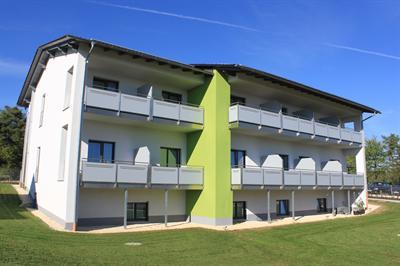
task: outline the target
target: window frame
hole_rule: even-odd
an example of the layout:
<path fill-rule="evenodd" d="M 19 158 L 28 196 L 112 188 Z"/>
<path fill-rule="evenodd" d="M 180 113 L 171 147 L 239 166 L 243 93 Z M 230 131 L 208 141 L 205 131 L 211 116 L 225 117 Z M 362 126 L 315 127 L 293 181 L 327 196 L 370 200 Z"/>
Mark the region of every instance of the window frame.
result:
<path fill-rule="evenodd" d="M 177 148 L 161 146 L 160 149 L 160 154 L 161 154 L 161 150 L 165 149 L 166 151 L 166 163 L 165 165 L 161 165 L 161 155 L 160 157 L 160 165 L 163 167 L 180 167 L 182 164 L 182 160 L 181 148 Z M 170 150 L 174 150 L 178 152 L 178 156 L 177 163 L 175 166 L 170 166 L 168 160 L 169 162 L 169 152 Z"/>
<path fill-rule="evenodd" d="M 233 105 L 237 104 L 242 105 L 246 105 L 246 98 L 244 97 L 239 96 L 235 95 L 231 95 L 230 98 L 230 104 Z"/>
<path fill-rule="evenodd" d="M 45 92 L 42 96 L 41 105 L 40 113 L 39 122 L 39 128 L 43 126 L 44 120 L 45 107 L 46 99 L 46 95 Z"/>
<path fill-rule="evenodd" d="M 182 103 L 183 97 L 183 95 L 179 93 L 168 91 L 166 90 L 162 90 L 161 94 L 164 101 L 176 103 Z M 176 97 L 180 100 L 171 99 L 169 98 L 171 96 Z"/>
<path fill-rule="evenodd" d="M 247 218 L 247 206 L 246 201 L 233 201 L 233 219 L 236 220 L 246 220 Z M 238 203 L 244 204 L 243 205 L 243 216 L 238 216 Z"/>
<path fill-rule="evenodd" d="M 61 137 L 60 146 L 59 165 L 59 172 L 57 181 L 64 181 L 65 175 L 66 154 L 67 149 L 68 135 L 68 124 L 67 124 L 62 127 L 61 128 Z"/>
<path fill-rule="evenodd" d="M 283 217 L 286 216 L 290 215 L 290 201 L 287 199 L 279 199 L 277 200 L 276 201 L 276 215 L 279 216 Z M 280 203 L 282 201 L 286 202 L 285 203 L 286 213 L 283 214 L 279 211 L 281 210 L 280 207 L 281 206 Z"/>
<path fill-rule="evenodd" d="M 39 179 L 40 168 L 41 154 L 41 148 L 39 145 L 36 150 L 36 163 L 35 174 L 34 179 L 35 183 L 38 183 Z"/>
<path fill-rule="evenodd" d="M 284 171 L 288 171 L 290 169 L 290 165 L 289 156 L 288 154 L 279 154 L 280 158 L 281 157 L 283 162 L 282 167 Z"/>
<path fill-rule="evenodd" d="M 320 213 L 326 213 L 328 212 L 327 203 L 327 198 L 317 198 L 317 212 Z M 320 202 L 320 200 L 322 200 L 324 204 L 324 208 L 323 209 L 319 208 L 321 207 Z"/>
<path fill-rule="evenodd" d="M 149 202 L 127 202 L 127 221 L 129 222 L 148 221 L 149 219 Z M 137 212 L 138 208 L 136 207 L 140 204 L 144 204 L 145 208 L 144 210 L 145 212 L 145 218 L 138 218 L 137 216 Z M 131 211 L 133 212 L 133 217 L 131 220 L 129 217 L 128 212 Z M 129 204 L 133 206 L 133 208 L 129 208 Z"/>
<path fill-rule="evenodd" d="M 114 163 L 115 161 L 115 142 L 109 141 L 94 140 L 90 139 L 89 141 L 88 139 L 88 157 L 89 155 L 90 143 L 94 143 L 101 144 L 100 147 L 100 160 L 98 161 L 91 161 L 94 159 L 90 158 L 87 158 L 87 161 L 90 162 L 108 163 L 110 162 L 104 162 L 104 144 L 111 144 L 112 146 L 112 159 L 110 163 Z"/>
<path fill-rule="evenodd" d="M 65 86 L 64 97 L 63 110 L 65 110 L 69 108 L 70 106 L 72 89 L 73 79 L 74 70 L 74 66 L 73 66 L 67 71 L 66 78 Z"/>
<path fill-rule="evenodd" d="M 236 162 L 232 165 L 231 163 L 231 168 L 237 167 L 246 168 L 246 163 L 247 151 L 245 150 L 235 149 L 231 149 L 231 155 L 232 157 L 232 153 L 234 153 L 234 162 Z M 244 165 L 239 165 L 239 157 L 238 155 L 240 152 L 243 153 L 243 159 L 244 157 L 243 164 Z M 231 162 L 232 162 L 232 158 L 231 158 Z"/>
<path fill-rule="evenodd" d="M 115 92 L 119 92 L 119 81 L 108 79 L 96 76 L 93 76 L 92 83 L 92 87 L 97 89 L 101 89 L 106 91 Z M 114 90 L 112 87 L 104 86 L 99 86 L 94 84 L 95 82 L 96 79 L 98 82 L 109 83 L 114 83 L 116 84 L 116 88 Z"/>

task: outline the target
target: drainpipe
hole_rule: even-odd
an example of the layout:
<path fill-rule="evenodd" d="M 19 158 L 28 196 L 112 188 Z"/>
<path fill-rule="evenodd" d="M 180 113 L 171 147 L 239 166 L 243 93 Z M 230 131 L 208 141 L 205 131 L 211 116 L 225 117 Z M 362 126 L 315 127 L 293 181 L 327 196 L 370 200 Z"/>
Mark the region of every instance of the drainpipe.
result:
<path fill-rule="evenodd" d="M 79 210 L 78 211 L 79 205 L 79 196 L 80 184 L 79 180 L 80 174 L 81 149 L 81 143 L 83 124 L 83 112 L 85 93 L 86 81 L 87 71 L 89 60 L 89 58 L 94 48 L 95 44 L 96 43 L 92 40 L 91 42 L 91 46 L 88 53 L 86 57 L 84 70 L 83 83 L 83 89 L 82 87 L 83 92 L 81 102 L 81 112 L 80 119 L 79 140 L 78 144 L 77 169 L 77 174 L 76 191 L 75 212 L 75 222 L 73 227 L 73 231 L 76 231 L 77 229 L 78 216 Z"/>

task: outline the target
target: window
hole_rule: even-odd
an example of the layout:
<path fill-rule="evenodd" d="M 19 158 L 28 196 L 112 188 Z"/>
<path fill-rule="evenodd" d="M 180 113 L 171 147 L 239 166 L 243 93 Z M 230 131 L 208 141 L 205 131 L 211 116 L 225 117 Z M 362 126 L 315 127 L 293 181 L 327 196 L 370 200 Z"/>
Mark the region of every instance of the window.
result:
<path fill-rule="evenodd" d="M 73 67 L 72 66 L 67 72 L 66 81 L 65 93 L 64 98 L 64 103 L 63 108 L 66 109 L 70 104 L 70 100 L 72 88 L 73 69 Z"/>
<path fill-rule="evenodd" d="M 231 167 L 242 167 L 242 168 L 246 167 L 246 151 L 242 150 L 238 150 L 232 149 L 231 152 Z"/>
<path fill-rule="evenodd" d="M 128 202 L 127 205 L 127 221 L 148 221 L 148 203 L 146 202 Z"/>
<path fill-rule="evenodd" d="M 279 156 L 282 158 L 283 162 L 283 169 L 287 171 L 288 169 L 289 171 L 289 156 L 285 154 L 280 154 Z"/>
<path fill-rule="evenodd" d="M 318 207 L 318 212 L 327 212 L 327 199 L 325 198 L 319 198 L 317 199 Z"/>
<path fill-rule="evenodd" d="M 93 87 L 96 88 L 105 90 L 110 91 L 118 92 L 119 90 L 119 82 L 96 77 L 94 77 L 93 80 Z"/>
<path fill-rule="evenodd" d="M 166 167 L 179 167 L 181 164 L 181 150 L 179 149 L 173 148 L 161 147 L 160 150 L 160 165 Z"/>
<path fill-rule="evenodd" d="M 37 147 L 36 156 L 36 167 L 35 171 L 34 180 L 36 182 L 38 182 L 39 178 L 40 162 L 40 154 L 41 148 L 39 147 Z"/>
<path fill-rule="evenodd" d="M 88 161 L 92 162 L 113 163 L 114 161 L 114 157 L 115 143 L 111 142 L 89 140 L 88 159 Z"/>
<path fill-rule="evenodd" d="M 231 105 L 236 104 L 245 105 L 246 103 L 246 99 L 242 97 L 231 95 L 230 99 L 231 103 Z"/>
<path fill-rule="evenodd" d="M 234 201 L 233 204 L 233 219 L 238 219 L 242 220 L 246 219 L 247 216 L 246 211 L 246 202 L 244 201 Z"/>
<path fill-rule="evenodd" d="M 284 216 L 289 215 L 289 200 L 285 199 L 286 200 L 277 200 L 276 203 L 276 212 L 278 216 Z"/>
<path fill-rule="evenodd" d="M 67 138 L 68 129 L 68 125 L 66 125 L 62 127 L 61 132 L 61 140 L 60 149 L 59 168 L 59 172 L 58 179 L 59 181 L 63 181 L 64 180 L 65 164 L 66 158 Z"/>
<path fill-rule="evenodd" d="M 162 98 L 166 101 L 174 102 L 178 103 L 182 102 L 182 95 L 180 94 L 175 93 L 166 91 L 162 91 Z"/>
<path fill-rule="evenodd" d="M 45 107 L 45 102 L 46 96 L 44 93 L 42 97 L 41 107 L 40 118 L 39 122 L 39 126 L 40 128 L 43 124 L 44 115 Z"/>
<path fill-rule="evenodd" d="M 282 114 L 283 114 L 287 115 L 288 113 L 288 108 L 286 107 L 282 107 L 281 110 Z"/>

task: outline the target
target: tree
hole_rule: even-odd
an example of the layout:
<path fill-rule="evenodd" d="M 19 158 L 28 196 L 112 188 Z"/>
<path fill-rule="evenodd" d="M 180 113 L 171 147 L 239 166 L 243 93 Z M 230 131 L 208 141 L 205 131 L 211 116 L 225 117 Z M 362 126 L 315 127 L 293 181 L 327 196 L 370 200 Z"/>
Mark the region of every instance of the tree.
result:
<path fill-rule="evenodd" d="M 384 149 L 385 149 L 387 166 L 387 174 L 389 179 L 396 183 L 400 181 L 400 136 L 399 136 L 395 134 L 391 134 L 388 136 L 382 136 Z"/>
<path fill-rule="evenodd" d="M 22 159 L 24 138 L 25 124 L 25 115 L 18 107 L 13 107 L 5 106 L 5 108 L 0 111 L 0 167 L 5 168 L 12 169 L 16 169 L 21 167 L 21 163 Z"/>
<path fill-rule="evenodd" d="M 366 140 L 366 159 L 367 173 L 370 181 L 382 181 L 386 179 L 385 173 L 386 163 L 386 155 L 383 143 L 375 137 L 371 138 L 373 139 Z"/>

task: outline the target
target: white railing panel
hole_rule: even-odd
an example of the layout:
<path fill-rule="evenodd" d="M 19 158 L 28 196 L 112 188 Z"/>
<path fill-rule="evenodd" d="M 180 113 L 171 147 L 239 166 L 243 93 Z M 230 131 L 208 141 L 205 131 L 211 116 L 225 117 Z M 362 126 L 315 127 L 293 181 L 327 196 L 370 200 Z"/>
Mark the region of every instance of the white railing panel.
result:
<path fill-rule="evenodd" d="M 281 120 L 280 115 L 279 113 L 275 113 L 263 110 L 261 110 L 261 123 L 262 125 L 270 127 L 281 128 Z"/>
<path fill-rule="evenodd" d="M 234 122 L 238 121 L 238 105 L 233 105 L 235 106 L 230 106 L 229 109 L 229 122 Z"/>
<path fill-rule="evenodd" d="M 355 175 L 354 180 L 355 187 L 356 186 L 364 186 L 364 176 L 362 175 Z"/>
<path fill-rule="evenodd" d="M 159 100 L 153 100 L 153 116 L 156 117 L 164 118 L 168 119 L 177 120 L 179 119 L 179 104 L 167 102 Z"/>
<path fill-rule="evenodd" d="M 315 172 L 307 171 L 301 171 L 301 185 L 306 186 L 314 186 L 316 185 L 316 181 Z"/>
<path fill-rule="evenodd" d="M 283 171 L 278 169 L 265 169 L 264 167 L 263 171 L 264 179 L 264 184 L 267 185 L 275 186 L 279 186 L 283 185 Z"/>
<path fill-rule="evenodd" d="M 342 128 L 341 131 L 341 138 L 344 140 L 352 142 L 353 140 L 353 131 L 350 129 Z"/>
<path fill-rule="evenodd" d="M 309 134 L 314 134 L 314 131 L 313 122 L 308 120 L 303 119 L 299 119 L 299 131 L 302 132 Z"/>
<path fill-rule="evenodd" d="M 241 185 L 241 168 L 232 168 L 231 171 L 231 184 L 234 185 Z"/>
<path fill-rule="evenodd" d="M 243 185 L 263 185 L 263 172 L 261 168 L 244 168 L 242 169 L 243 177 Z"/>
<path fill-rule="evenodd" d="M 354 186 L 354 175 L 350 174 L 344 174 L 343 179 L 343 185 L 346 186 Z"/>
<path fill-rule="evenodd" d="M 82 181 L 85 182 L 92 182 L 111 183 L 115 183 L 116 181 L 116 164 L 108 163 L 83 162 L 82 167 Z"/>
<path fill-rule="evenodd" d="M 300 172 L 298 171 L 285 171 L 284 174 L 284 184 L 287 185 L 300 186 L 301 184 L 301 179 Z"/>
<path fill-rule="evenodd" d="M 330 186 L 330 174 L 325 172 L 317 172 L 317 185 L 322 186 Z"/>
<path fill-rule="evenodd" d="M 90 87 L 86 87 L 86 103 L 85 103 L 87 106 L 101 108 L 105 109 L 118 111 L 119 109 L 120 94 L 116 92 L 107 91 L 105 90 L 92 88 Z"/>
<path fill-rule="evenodd" d="M 245 106 L 239 105 L 238 104 L 239 116 L 239 121 L 255 124 L 260 124 L 260 110 L 258 109 L 253 108 Z"/>
<path fill-rule="evenodd" d="M 343 184 L 343 178 L 342 173 L 338 173 L 340 172 L 336 173 L 331 173 L 330 176 L 331 182 L 331 186 L 342 186 Z"/>
<path fill-rule="evenodd" d="M 357 143 L 362 143 L 362 133 L 360 132 L 354 131 L 353 134 L 353 141 Z"/>
<path fill-rule="evenodd" d="M 182 167 L 180 168 L 179 169 L 179 184 L 182 185 L 203 185 L 203 170 L 202 168 Z"/>
<path fill-rule="evenodd" d="M 190 106 L 184 105 L 180 105 L 180 120 L 193 123 L 202 124 L 203 124 L 203 109 L 201 108 Z"/>
<path fill-rule="evenodd" d="M 340 139 L 340 128 L 338 127 L 327 125 L 328 131 L 328 136 L 331 138 Z"/>
<path fill-rule="evenodd" d="M 326 124 L 318 123 L 320 122 L 315 122 L 315 135 L 321 136 L 324 137 L 328 137 L 328 126 Z"/>
<path fill-rule="evenodd" d="M 148 166 L 146 165 L 136 165 L 118 164 L 117 178 L 117 182 L 120 183 L 141 184 L 146 184 L 147 182 L 148 170 Z"/>
<path fill-rule="evenodd" d="M 296 131 L 296 133 L 299 129 L 298 118 L 285 115 L 282 115 L 282 125 L 283 129 L 294 131 Z"/>
<path fill-rule="evenodd" d="M 136 96 L 124 94 L 121 94 L 121 102 L 120 111 L 123 112 L 131 113 L 149 116 L 150 114 L 150 102 L 151 102 L 150 98 Z"/>
<path fill-rule="evenodd" d="M 176 167 L 165 167 L 153 166 L 151 169 L 151 183 L 154 184 L 177 185 L 178 183 L 178 168 Z"/>

